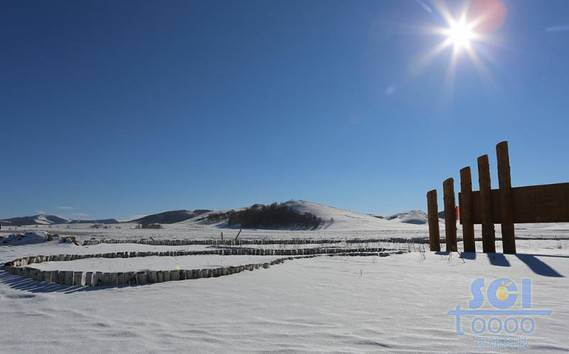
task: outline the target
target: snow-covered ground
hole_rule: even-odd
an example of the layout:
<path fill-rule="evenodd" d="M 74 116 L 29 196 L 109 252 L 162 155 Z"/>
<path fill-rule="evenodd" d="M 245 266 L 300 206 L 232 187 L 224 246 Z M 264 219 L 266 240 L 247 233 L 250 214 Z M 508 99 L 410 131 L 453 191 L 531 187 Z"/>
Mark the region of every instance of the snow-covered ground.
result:
<path fill-rule="evenodd" d="M 526 292 L 522 287 L 523 278 L 531 281 L 532 309 L 551 310 L 551 314 L 536 316 L 532 333 L 515 333 L 515 338 L 527 340 L 528 352 L 569 352 L 566 325 L 569 320 L 569 227 L 564 224 L 517 226 L 518 241 L 518 255 L 454 254 L 423 252 L 424 245 L 404 244 L 399 246 L 412 252 L 384 257 L 320 257 L 293 260 L 265 269 L 214 278 L 185 280 L 135 287 L 113 288 L 82 288 L 51 285 L 12 275 L 0 269 L 0 352 L 15 353 L 40 352 L 321 352 L 482 352 L 519 351 L 520 347 L 482 347 L 468 322 L 473 320 L 467 316 L 460 319 L 465 335 L 457 335 L 455 318 L 448 313 L 460 305 L 464 310 L 473 298 L 472 284 L 476 279 L 483 278 L 487 287 L 494 279 L 506 277 L 517 285 L 520 299 Z M 427 225 L 410 225 L 393 220 L 354 218 L 340 211 L 335 214 L 336 226 L 314 231 L 244 230 L 240 237 L 253 239 L 338 238 L 337 246 L 347 245 L 342 240 L 357 238 L 427 238 Z M 121 258 L 117 259 L 93 258 L 64 262 L 50 262 L 33 265 L 39 268 L 80 271 L 134 271 L 144 269 L 200 268 L 257 263 L 273 258 L 261 256 L 205 256 Z M 159 230 L 139 230 L 129 223 L 96 230 L 89 225 L 47 225 L 18 228 L 18 232 L 39 230 L 76 236 L 80 240 L 92 238 L 136 239 L 153 237 L 159 239 L 219 239 L 222 231 L 226 239 L 234 237 L 239 231 L 182 221 Z M 211 246 L 153 246 L 130 243 L 81 246 L 56 241 L 26 243 L 20 241 L 14 244 L 0 244 L 0 262 L 6 262 L 22 256 L 61 254 L 95 254 L 132 251 L 205 250 Z M 279 248 L 314 247 L 318 245 L 276 245 L 247 246 L 250 247 Z M 369 247 L 380 247 L 383 242 L 372 242 Z M 490 308 L 486 300 L 483 308 Z"/>
<path fill-rule="evenodd" d="M 0 273 L 0 315 L 4 322 L 0 335 L 1 351 L 13 353 L 38 352 L 253 352 L 257 351 L 312 352 L 326 351 L 347 352 L 379 351 L 428 352 L 477 352 L 475 337 L 471 334 L 456 336 L 454 319 L 447 313 L 459 304 L 465 306 L 471 298 L 470 285 L 474 279 L 482 276 L 489 280 L 505 276 L 519 282 L 523 278 L 532 279 L 533 307 L 551 309 L 553 314 L 537 318 L 535 331 L 526 338 L 531 352 L 557 352 L 569 350 L 569 342 L 566 336 L 566 324 L 569 319 L 569 304 L 566 300 L 569 289 L 569 253 L 565 245 L 548 249 L 534 242 L 532 252 L 539 252 L 538 256 L 495 256 L 491 258 L 483 254 L 465 258 L 417 252 L 386 257 L 321 257 L 295 260 L 261 271 L 241 273 L 225 277 L 172 282 L 139 287 L 92 290 L 34 287 L 34 281 Z M 3 261 L 21 254 L 36 254 L 42 246 L 1 247 L 0 255 Z M 81 247 L 64 245 L 67 249 Z"/>

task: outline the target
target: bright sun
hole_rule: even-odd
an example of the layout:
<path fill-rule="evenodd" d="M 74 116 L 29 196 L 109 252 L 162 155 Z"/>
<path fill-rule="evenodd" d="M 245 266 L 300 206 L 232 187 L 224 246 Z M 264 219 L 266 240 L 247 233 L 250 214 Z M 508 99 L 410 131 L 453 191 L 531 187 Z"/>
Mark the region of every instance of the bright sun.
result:
<path fill-rule="evenodd" d="M 476 39 L 476 34 L 473 29 L 473 24 L 467 22 L 465 18 L 463 18 L 457 21 L 451 21 L 448 28 L 443 32 L 447 37 L 448 41 L 453 44 L 456 49 L 466 49 L 470 48 L 471 42 Z"/>
<path fill-rule="evenodd" d="M 477 1 L 463 0 L 461 6 L 454 6 L 458 1 L 453 3 L 453 12 L 447 5 L 452 2 L 438 1 L 433 1 L 433 10 L 442 17 L 443 24 L 424 28 L 425 32 L 443 39 L 413 63 L 412 69 L 414 73 L 418 73 L 425 69 L 433 60 L 444 53 L 449 53 L 450 55 L 446 71 L 444 95 L 452 94 L 459 59 L 467 58 L 473 64 L 481 79 L 487 84 L 493 85 L 493 79 L 491 73 L 485 64 L 485 60 L 492 60 L 490 48 L 503 45 L 497 34 L 492 34 L 504 23 L 506 10 L 500 0 L 481 0 Z"/>

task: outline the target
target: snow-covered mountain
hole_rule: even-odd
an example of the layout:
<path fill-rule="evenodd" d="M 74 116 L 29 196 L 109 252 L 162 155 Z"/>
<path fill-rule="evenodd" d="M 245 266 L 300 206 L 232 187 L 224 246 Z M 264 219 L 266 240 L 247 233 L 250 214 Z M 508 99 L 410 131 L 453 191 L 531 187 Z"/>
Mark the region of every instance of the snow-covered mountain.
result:
<path fill-rule="evenodd" d="M 317 216 L 324 220 L 324 227 L 336 230 L 350 230 L 399 229 L 402 227 L 401 223 L 406 223 L 405 228 L 417 228 L 414 224 L 418 225 L 420 223 L 413 223 L 405 222 L 401 219 L 395 218 L 391 220 L 371 215 L 337 208 L 313 202 L 300 200 L 293 200 L 285 203 L 291 208 L 300 212 L 308 212 Z"/>
<path fill-rule="evenodd" d="M 148 224 L 156 223 L 163 224 L 169 224 L 181 222 L 189 219 L 194 218 L 205 213 L 210 212 L 209 210 L 201 210 L 181 210 L 167 211 L 155 214 L 149 215 L 129 221 L 133 223 Z"/>
<path fill-rule="evenodd" d="M 337 208 L 318 203 L 301 200 L 291 200 L 280 204 L 286 206 L 291 210 L 301 215 L 308 213 L 320 219 L 321 223 L 317 229 L 336 230 L 385 230 L 407 228 L 416 228 L 419 226 L 408 224 L 403 224 L 397 220 L 387 220 L 370 215 Z M 180 223 L 186 225 L 199 223 L 223 228 L 228 226 L 227 222 L 232 212 L 237 212 L 247 210 L 246 209 L 237 209 L 233 211 L 209 212 L 192 219 L 189 219 Z M 274 225 L 274 229 L 285 229 L 286 225 Z M 248 209 L 259 208 L 259 205 L 255 205 Z M 290 229 L 298 229 L 294 227 Z"/>
<path fill-rule="evenodd" d="M 110 219 L 97 219 L 93 220 L 85 219 L 75 220 L 71 220 L 67 223 L 74 224 L 117 224 L 120 222 L 117 220 L 112 218 Z"/>
<path fill-rule="evenodd" d="M 45 225 L 62 224 L 70 221 L 67 219 L 52 215 L 39 214 L 37 215 L 11 218 L 0 220 L 0 224 L 3 225 Z"/>
<path fill-rule="evenodd" d="M 409 211 L 399 213 L 386 217 L 386 219 L 403 223 L 420 225 L 428 223 L 428 218 L 427 214 L 423 211 L 419 210 L 411 210 Z"/>
<path fill-rule="evenodd" d="M 274 209 L 269 208 L 265 215 L 254 215 L 254 222 L 259 222 L 247 228 L 286 230 L 314 229 L 323 230 L 400 230 L 402 227 L 406 229 L 418 229 L 424 227 L 427 217 L 424 212 L 417 210 L 396 214 L 386 218 L 382 218 L 367 214 L 355 212 L 305 200 L 291 200 L 277 205 L 286 206 L 290 210 Z M 251 207 L 220 211 L 198 210 L 172 210 L 150 215 L 130 221 L 130 223 L 156 224 L 174 224 L 178 227 L 187 227 L 191 228 L 209 226 L 220 228 L 231 227 L 244 227 L 241 223 L 245 218 L 235 217 L 236 213 L 240 213 L 249 210 L 254 214 L 256 210 L 263 210 L 262 205 L 258 204 Z M 38 215 L 0 220 L 1 225 L 35 225 L 116 223 L 115 219 L 101 220 L 71 220 L 51 215 L 38 214 Z M 306 217 L 299 217 L 291 215 L 290 211 L 300 215 L 310 214 Z"/>
<path fill-rule="evenodd" d="M 86 220 L 78 220 L 68 219 L 53 215 L 40 214 L 32 216 L 16 217 L 5 219 L 0 220 L 0 225 L 8 226 L 33 225 L 45 225 L 68 224 L 115 224 L 119 222 L 115 219 Z"/>

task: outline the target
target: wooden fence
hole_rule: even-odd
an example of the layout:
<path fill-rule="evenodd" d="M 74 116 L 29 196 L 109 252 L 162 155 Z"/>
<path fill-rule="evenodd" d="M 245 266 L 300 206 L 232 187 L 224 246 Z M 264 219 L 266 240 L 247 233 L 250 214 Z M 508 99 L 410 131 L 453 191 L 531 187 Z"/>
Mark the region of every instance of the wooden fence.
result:
<path fill-rule="evenodd" d="M 474 224 L 481 224 L 482 241 L 484 253 L 495 253 L 495 229 L 494 224 L 501 224 L 503 252 L 507 254 L 516 254 L 514 223 L 534 223 L 569 222 L 569 183 L 516 187 L 512 188 L 511 184 L 508 143 L 504 141 L 496 145 L 498 178 L 499 189 L 491 189 L 491 182 L 488 155 L 479 156 L 477 160 L 479 181 L 479 191 L 472 191 L 471 171 L 469 166 L 460 170 L 460 178 L 459 209 L 455 207 L 454 180 L 449 178 L 443 182 L 446 252 L 457 251 L 457 233 L 456 222 L 458 213 L 462 227 L 464 248 L 464 252 L 475 252 Z M 427 201 L 430 251 L 440 251 L 440 239 L 437 198 L 437 190 L 432 190 L 427 193 Z"/>
<path fill-rule="evenodd" d="M 394 254 L 402 254 L 406 251 L 379 247 L 364 247 L 350 248 L 326 247 L 287 249 L 240 248 L 229 247 L 222 249 L 195 251 L 133 252 L 120 252 L 97 254 L 68 254 L 31 256 L 19 258 L 4 264 L 3 268 L 10 274 L 31 278 L 37 281 L 43 281 L 68 286 L 87 286 L 91 287 L 110 286 L 134 286 L 180 280 L 216 277 L 235 274 L 247 270 L 266 269 L 273 265 L 282 263 L 288 260 L 311 258 L 319 256 L 375 256 L 384 257 Z M 169 257 L 182 256 L 194 256 L 196 255 L 218 255 L 222 256 L 237 255 L 270 256 L 286 256 L 251 264 L 200 269 L 152 270 L 147 270 L 134 272 L 112 272 L 49 270 L 41 270 L 32 265 L 47 262 L 64 262 L 82 259 L 101 258 L 125 258 L 165 256 Z"/>

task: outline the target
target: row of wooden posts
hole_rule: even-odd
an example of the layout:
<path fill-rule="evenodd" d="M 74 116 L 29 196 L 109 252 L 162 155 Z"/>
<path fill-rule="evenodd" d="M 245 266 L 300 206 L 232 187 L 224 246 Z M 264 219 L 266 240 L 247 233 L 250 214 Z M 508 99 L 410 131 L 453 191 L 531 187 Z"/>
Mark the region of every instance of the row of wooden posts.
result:
<path fill-rule="evenodd" d="M 188 250 L 162 251 L 126 252 L 117 252 L 97 254 L 66 254 L 26 257 L 3 264 L 7 267 L 46 262 L 59 262 L 93 258 L 125 258 L 148 257 L 156 256 L 159 257 L 175 257 L 205 255 L 236 256 L 237 255 L 262 256 L 291 256 L 314 255 L 344 254 L 357 253 L 379 253 L 396 251 L 401 252 L 400 250 L 387 247 L 362 247 L 345 248 L 341 247 L 318 247 L 287 249 L 259 248 L 231 247 L 209 250 L 198 250 L 194 251 Z"/>
<path fill-rule="evenodd" d="M 401 250 L 394 251 L 383 248 L 358 248 L 352 249 L 326 248 L 306 248 L 287 250 L 279 250 L 256 248 L 232 248 L 223 250 L 207 251 L 178 251 L 156 252 L 119 252 L 100 254 L 66 254 L 43 256 L 45 255 L 32 256 L 19 258 L 4 264 L 4 267 L 8 273 L 30 278 L 34 280 L 69 286 L 85 286 L 89 287 L 110 286 L 129 286 L 142 285 L 172 281 L 216 277 L 234 274 L 248 270 L 266 269 L 273 265 L 280 264 L 288 260 L 306 258 L 311 258 L 324 255 L 331 256 L 377 256 L 384 257 L 394 254 L 403 254 Z M 221 255 L 247 254 L 254 255 L 285 255 L 289 257 L 282 257 L 258 263 L 234 266 L 224 266 L 216 268 L 163 270 L 159 271 L 149 270 L 134 272 L 109 272 L 42 270 L 35 268 L 33 264 L 56 261 L 61 262 L 92 258 L 125 258 L 159 256 L 181 256 L 203 254 L 212 254 L 212 252 Z"/>
<path fill-rule="evenodd" d="M 279 264 L 294 257 L 280 258 L 267 262 L 234 266 L 223 266 L 218 268 L 165 270 L 159 271 L 146 270 L 135 272 L 105 272 L 61 271 L 56 270 L 50 271 L 46 271 L 27 266 L 11 266 L 7 267 L 7 271 L 12 274 L 30 278 L 37 281 L 43 281 L 67 286 L 108 287 L 137 286 L 163 282 L 225 276 L 249 270 L 264 269 L 268 268 L 272 265 Z"/>
<path fill-rule="evenodd" d="M 397 242 L 405 243 L 410 241 L 419 242 L 424 239 L 418 238 L 412 239 L 391 237 L 393 238 L 354 238 L 350 239 L 344 238 L 318 238 L 304 239 L 300 238 L 282 239 L 237 239 L 239 240 L 229 239 L 224 240 L 216 239 L 114 239 L 104 238 L 98 239 L 94 238 L 82 241 L 83 246 L 102 244 L 139 244 L 159 246 L 182 246 L 197 245 L 220 246 L 262 245 L 278 245 L 283 246 L 287 245 L 318 244 L 337 244 L 341 243 L 354 244 L 374 243 Z"/>
<path fill-rule="evenodd" d="M 495 253 L 495 234 L 494 221 L 499 220 L 501 225 L 503 248 L 503 253 L 510 254 L 516 254 L 513 212 L 512 192 L 508 148 L 508 143 L 504 141 L 496 145 L 499 191 L 491 191 L 490 172 L 488 154 L 477 158 L 479 183 L 480 192 L 473 192 L 472 187 L 471 168 L 467 167 L 460 170 L 460 181 L 459 208 L 456 207 L 453 178 L 448 178 L 443 183 L 445 232 L 446 252 L 458 252 L 457 241 L 457 213 L 461 218 L 464 252 L 476 252 L 474 229 L 474 223 L 480 223 L 482 230 L 483 253 Z M 427 192 L 427 201 L 430 251 L 440 251 L 440 238 L 437 193 L 436 189 Z M 493 196 L 498 193 L 498 201 L 493 204 Z"/>

